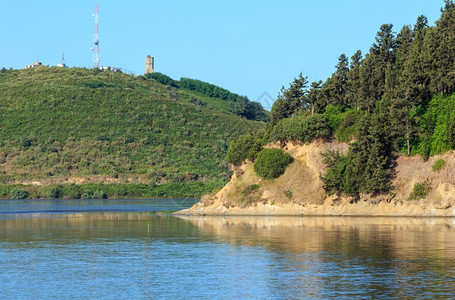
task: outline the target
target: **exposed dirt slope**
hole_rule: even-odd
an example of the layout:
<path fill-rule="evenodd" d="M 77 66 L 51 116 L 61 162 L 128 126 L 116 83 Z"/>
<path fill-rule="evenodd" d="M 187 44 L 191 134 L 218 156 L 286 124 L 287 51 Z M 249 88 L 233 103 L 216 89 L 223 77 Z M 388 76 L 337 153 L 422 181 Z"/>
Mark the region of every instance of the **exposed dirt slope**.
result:
<path fill-rule="evenodd" d="M 214 196 L 210 195 L 204 196 L 201 202 L 189 209 L 178 213 L 182 214 L 269 215 L 364 215 L 387 216 L 455 216 L 455 175 L 452 171 L 455 166 L 455 153 L 449 153 L 433 157 L 426 162 L 420 157 L 398 157 L 393 180 L 394 190 L 389 194 L 376 196 L 362 195 L 358 198 L 327 196 L 322 188 L 323 184 L 319 176 L 326 171 L 320 154 L 328 150 L 337 150 L 344 154 L 347 150 L 349 145 L 336 142 L 329 143 L 317 141 L 307 145 L 290 143 L 285 150 L 295 158 L 294 162 L 289 166 L 284 174 L 275 180 L 263 180 L 254 173 L 253 164 L 248 162 L 236 168 L 233 176 L 230 182 Z M 431 191 L 425 199 L 415 200 L 408 200 L 415 183 L 428 182 L 431 186 Z M 438 158 L 443 158 L 446 162 L 446 166 L 438 172 L 432 170 L 432 166 Z M 245 187 L 256 184 L 260 187 L 248 194 L 244 194 Z M 271 144 L 267 147 L 279 147 L 279 144 Z"/>

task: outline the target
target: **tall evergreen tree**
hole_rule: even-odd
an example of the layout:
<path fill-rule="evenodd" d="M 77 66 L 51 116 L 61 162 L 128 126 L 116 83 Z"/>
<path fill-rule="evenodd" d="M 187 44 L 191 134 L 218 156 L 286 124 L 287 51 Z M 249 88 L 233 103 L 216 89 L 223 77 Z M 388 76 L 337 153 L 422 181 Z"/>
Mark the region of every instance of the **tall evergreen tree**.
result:
<path fill-rule="evenodd" d="M 382 98 L 386 88 L 386 74 L 388 74 L 388 80 L 391 80 L 391 74 L 395 60 L 395 55 L 394 50 L 396 41 L 395 38 L 395 34 L 393 33 L 391 24 L 382 24 L 376 36 L 375 42 L 370 49 L 370 51 L 366 56 L 362 63 L 362 67 L 360 70 L 360 80 L 363 91 L 363 106 L 367 111 L 372 112 L 376 102 Z"/>
<path fill-rule="evenodd" d="M 349 67 L 348 59 L 345 54 L 341 54 L 338 59 L 338 63 L 336 66 L 336 70 L 334 74 L 332 74 L 331 80 L 327 82 L 326 88 L 328 92 L 330 99 L 330 103 L 337 105 L 347 105 L 347 86 Z"/>
<path fill-rule="evenodd" d="M 362 101 L 362 89 L 360 77 L 360 71 L 362 59 L 362 52 L 358 49 L 351 58 L 349 69 L 347 86 L 348 92 L 348 96 L 349 100 L 348 101 L 350 106 L 353 106 L 359 109 Z"/>
<path fill-rule="evenodd" d="M 413 29 L 413 42 L 407 59 L 404 64 L 402 74 L 406 82 L 400 84 L 405 84 L 408 90 L 410 99 L 418 104 L 426 100 L 429 96 L 429 92 L 428 88 L 430 81 L 429 76 L 429 72 L 432 62 L 432 55 L 430 52 L 432 48 L 427 48 L 428 51 L 424 51 L 424 43 L 428 30 L 428 19 L 422 15 L 418 17 Z M 431 45 L 427 46 L 431 47 Z"/>
<path fill-rule="evenodd" d="M 435 63 L 435 71 L 431 80 L 432 91 L 443 94 L 447 94 L 453 92 L 455 88 L 455 46 L 454 48 L 455 40 L 455 5 L 452 0 L 445 0 L 445 6 L 441 11 L 442 13 L 440 19 L 436 21 L 436 28 L 435 35 L 436 35 L 433 46 L 436 49 L 434 65 Z"/>
<path fill-rule="evenodd" d="M 311 114 L 312 116 L 315 112 L 317 113 L 322 112 L 324 107 L 325 107 L 325 103 L 323 103 L 323 94 L 321 89 L 322 87 L 322 80 L 320 80 L 316 82 L 312 82 L 309 90 L 307 96 L 308 102 L 310 103 L 311 109 Z"/>
<path fill-rule="evenodd" d="M 379 66 L 377 58 L 372 54 L 368 53 L 362 62 L 362 66 L 359 73 L 360 74 L 361 94 L 361 102 L 360 107 L 370 112 L 372 111 L 376 102 L 381 98 L 383 90 L 384 83 L 384 79 L 382 73 Z"/>
<path fill-rule="evenodd" d="M 412 97 L 412 84 L 408 68 L 413 45 L 414 34 L 410 26 L 405 25 L 397 36 L 395 55 L 396 60 L 395 65 L 396 81 L 390 103 L 390 109 L 389 113 L 391 122 L 391 138 L 395 140 L 395 150 L 399 150 L 400 144 L 398 139 L 403 138 L 406 140 L 408 156 L 410 153 L 410 141 L 414 132 L 414 123 L 409 112 L 416 107 L 417 102 Z"/>
<path fill-rule="evenodd" d="M 311 103 L 309 103 L 307 97 L 308 81 L 308 77 L 304 77 L 301 72 L 290 84 L 288 88 L 282 87 L 277 99 L 272 107 L 271 116 L 272 125 L 276 124 L 281 119 L 290 117 L 299 111 L 307 111 L 310 109 Z"/>
<path fill-rule="evenodd" d="M 395 47 L 395 35 L 392 30 L 393 26 L 392 24 L 382 24 L 375 38 L 375 42 L 370 49 L 370 53 L 373 53 L 374 55 L 379 57 L 381 64 L 384 69 L 388 63 L 394 63 L 394 52 L 392 51 Z"/>
<path fill-rule="evenodd" d="M 368 137 L 370 141 L 367 161 L 364 171 L 365 185 L 363 186 L 364 192 L 371 193 L 380 193 L 388 191 L 390 187 L 390 180 L 389 176 L 391 172 L 390 165 L 390 160 L 389 131 L 387 125 L 389 118 L 385 103 L 378 102 L 370 119 L 370 124 L 368 133 Z"/>

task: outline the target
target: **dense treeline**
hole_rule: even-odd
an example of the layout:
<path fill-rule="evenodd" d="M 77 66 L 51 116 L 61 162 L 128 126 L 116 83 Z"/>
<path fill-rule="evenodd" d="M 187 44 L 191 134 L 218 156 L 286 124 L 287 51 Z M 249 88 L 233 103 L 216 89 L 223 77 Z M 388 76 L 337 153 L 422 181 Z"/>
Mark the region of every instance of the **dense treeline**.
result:
<path fill-rule="evenodd" d="M 230 112 L 234 114 L 245 118 L 249 120 L 264 121 L 269 121 L 269 116 L 260 103 L 251 101 L 246 97 L 231 92 L 225 89 L 209 83 L 194 79 L 186 78 L 182 78 L 178 81 L 162 73 L 154 72 L 156 73 L 150 73 L 145 76 L 149 79 L 153 79 L 162 84 L 170 86 L 178 89 L 180 88 L 192 91 L 194 91 L 206 96 L 223 100 L 230 104 Z"/>
<path fill-rule="evenodd" d="M 455 5 L 452 0 L 445 0 L 440 17 L 434 26 L 429 26 L 426 16 L 418 16 L 415 26 L 407 25 L 395 32 L 391 23 L 382 25 L 376 35 L 374 44 L 364 56 L 359 50 L 349 58 L 344 53 L 339 56 L 335 72 L 325 81 L 308 82 L 308 77 L 300 73 L 289 86 L 282 88 L 272 108 L 270 125 L 263 141 L 278 140 L 283 145 L 289 140 L 298 140 L 308 142 L 316 138 L 327 138 L 334 137 L 343 142 L 351 142 L 347 155 L 331 152 L 324 154 L 328 169 L 323 179 L 327 193 L 341 192 L 351 195 L 362 193 L 381 193 L 390 191 L 393 161 L 398 154 L 409 155 L 419 154 L 424 158 L 455 148 L 455 93 L 455 52 Z"/>
<path fill-rule="evenodd" d="M 219 188 L 219 184 L 211 182 L 207 183 L 196 181 L 191 182 L 154 184 L 152 181 L 150 184 L 138 183 L 119 183 L 103 184 L 97 183 L 75 184 L 26 185 L 16 184 L 4 184 L 0 185 L 0 199 L 8 198 L 17 199 L 24 199 L 28 198 L 37 199 L 100 199 L 115 198 L 113 199 L 134 198 L 170 198 L 174 197 L 189 198 L 197 198 L 205 194 L 210 193 Z"/>

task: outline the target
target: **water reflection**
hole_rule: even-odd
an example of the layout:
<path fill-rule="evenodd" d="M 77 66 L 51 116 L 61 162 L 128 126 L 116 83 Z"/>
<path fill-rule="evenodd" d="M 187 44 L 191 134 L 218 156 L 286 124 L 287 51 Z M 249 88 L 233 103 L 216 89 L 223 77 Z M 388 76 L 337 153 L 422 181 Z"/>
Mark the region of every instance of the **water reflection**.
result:
<path fill-rule="evenodd" d="M 274 253 L 281 253 L 276 258 L 276 265 L 280 273 L 300 274 L 292 283 L 294 293 L 303 292 L 300 296 L 322 297 L 321 295 L 330 296 L 336 289 L 340 296 L 377 298 L 378 297 L 432 297 L 437 294 L 441 297 L 452 297 L 455 293 L 455 218 L 373 218 L 351 217 L 233 217 L 196 217 L 180 216 L 197 226 L 203 234 L 218 236 L 220 240 L 235 245 L 262 246 Z M 302 289 L 294 289 L 299 285 Z"/>
<path fill-rule="evenodd" d="M 275 217 L 198 217 L 158 215 L 151 213 L 132 213 L 93 212 L 69 214 L 9 214 L 9 218 L 0 219 L 0 280 L 5 286 L 0 292 L 0 298 L 29 298 L 33 296 L 40 298 L 101 298 L 105 297 L 130 298 L 170 297 L 195 298 L 392 298 L 449 298 L 455 296 L 455 219 L 447 218 Z M 56 283 L 61 289 L 51 289 Z"/>

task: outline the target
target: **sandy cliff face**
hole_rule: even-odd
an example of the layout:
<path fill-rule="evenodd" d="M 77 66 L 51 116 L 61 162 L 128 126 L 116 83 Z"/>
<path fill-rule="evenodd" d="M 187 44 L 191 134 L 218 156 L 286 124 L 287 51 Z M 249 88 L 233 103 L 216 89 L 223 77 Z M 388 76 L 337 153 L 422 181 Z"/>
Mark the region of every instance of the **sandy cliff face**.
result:
<path fill-rule="evenodd" d="M 253 164 L 248 162 L 236 168 L 231 181 L 215 195 L 204 196 L 199 203 L 187 210 L 179 212 L 180 214 L 239 215 L 364 215 L 387 216 L 455 216 L 455 174 L 452 170 L 455 166 L 455 153 L 450 153 L 433 157 L 426 162 L 420 157 L 399 157 L 394 172 L 393 184 L 395 188 L 390 194 L 373 197 L 369 195 L 362 195 L 358 198 L 342 197 L 335 195 L 327 196 L 323 188 L 323 184 L 320 175 L 326 171 L 321 154 L 328 150 L 336 150 L 346 154 L 348 148 L 347 144 L 335 142 L 325 142 L 317 141 L 308 145 L 289 143 L 285 150 L 295 158 L 294 162 L 289 166 L 284 174 L 275 180 L 263 180 L 254 173 Z M 431 186 L 432 190 L 425 199 L 417 200 L 407 200 L 414 186 L 417 182 L 428 182 Z M 432 171 L 432 167 L 437 158 L 443 158 L 447 164 L 443 169 L 438 172 Z M 246 187 L 254 184 L 260 187 L 246 195 L 244 191 Z M 267 147 L 279 147 L 279 144 L 271 144 Z"/>

